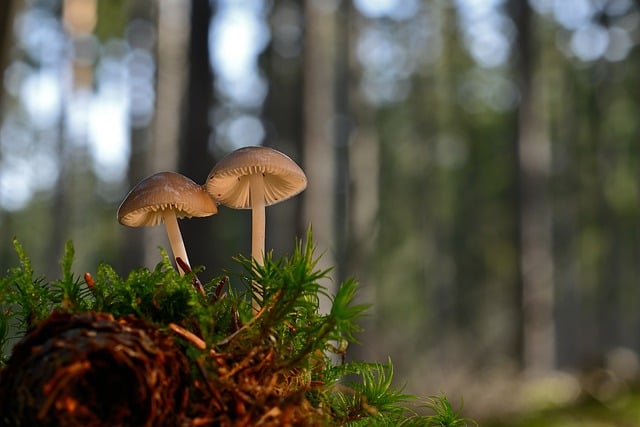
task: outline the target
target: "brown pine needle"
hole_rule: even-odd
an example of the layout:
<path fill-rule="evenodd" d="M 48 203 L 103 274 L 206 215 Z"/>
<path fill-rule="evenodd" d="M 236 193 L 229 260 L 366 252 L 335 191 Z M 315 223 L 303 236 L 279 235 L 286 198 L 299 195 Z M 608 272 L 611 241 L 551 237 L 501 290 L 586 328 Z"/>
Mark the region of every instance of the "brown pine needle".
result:
<path fill-rule="evenodd" d="M 195 345 L 198 349 L 202 350 L 206 350 L 206 345 L 205 341 L 193 333 L 178 325 L 173 323 L 169 323 L 169 328 L 183 338 Z"/>

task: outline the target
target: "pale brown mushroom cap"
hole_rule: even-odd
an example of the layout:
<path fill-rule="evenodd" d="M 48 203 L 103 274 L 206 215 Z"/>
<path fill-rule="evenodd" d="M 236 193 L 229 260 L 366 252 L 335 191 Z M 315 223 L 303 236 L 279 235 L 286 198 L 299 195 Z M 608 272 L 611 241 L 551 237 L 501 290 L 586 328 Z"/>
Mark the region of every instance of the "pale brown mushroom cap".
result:
<path fill-rule="evenodd" d="M 183 175 L 172 172 L 161 172 L 150 176 L 141 181 L 128 193 L 118 210 L 118 220 L 121 224 L 133 227 L 159 225 L 163 222 L 162 211 L 172 210 L 178 218 L 189 217 L 206 217 L 217 213 L 217 205 L 202 187 Z"/>
<path fill-rule="evenodd" d="M 271 205 L 287 199 L 296 195 L 305 189 L 307 185 L 307 179 L 303 171 L 294 161 L 284 154 L 271 148 L 259 146 L 252 146 L 239 149 L 231 153 L 218 162 L 211 171 L 206 182 L 206 188 L 209 194 L 219 203 L 232 208 L 241 209 L 251 209 L 250 196 L 249 176 L 253 174 L 262 174 L 264 178 L 264 185 L 265 205 Z"/>

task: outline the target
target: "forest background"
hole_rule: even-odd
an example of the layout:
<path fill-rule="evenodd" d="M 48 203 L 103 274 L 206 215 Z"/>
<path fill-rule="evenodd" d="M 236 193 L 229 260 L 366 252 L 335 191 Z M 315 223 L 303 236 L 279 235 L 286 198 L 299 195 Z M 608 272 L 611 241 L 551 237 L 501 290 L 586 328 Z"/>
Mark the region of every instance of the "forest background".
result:
<path fill-rule="evenodd" d="M 306 171 L 310 185 L 300 196 L 267 210 L 267 245 L 278 256 L 288 253 L 311 224 L 322 267 L 332 267 L 333 284 L 353 276 L 361 283 L 360 300 L 373 304 L 359 345 L 348 349 L 350 358 L 393 362 L 398 383 L 419 396 L 445 392 L 453 402 L 464 397 L 465 412 L 476 417 L 571 403 L 585 393 L 603 401 L 638 380 L 640 333 L 640 2 L 629 0 L 188 0 L 4 0 L 0 10 L 0 62 L 3 71 L 0 111 L 0 272 L 16 264 L 11 238 L 17 237 L 43 276 L 57 278 L 65 240 L 74 240 L 77 274 L 95 271 L 98 262 L 108 262 L 121 273 L 160 262 L 159 246 L 168 247 L 160 228 L 130 229 L 116 223 L 116 208 L 132 185 L 154 172 L 173 169 L 202 184 L 213 165 L 231 150 L 248 145 L 268 145 L 290 155 Z M 238 267 L 231 257 L 249 253 L 250 213 L 222 209 L 216 217 L 181 221 L 192 265 L 203 265 L 202 281 Z"/>

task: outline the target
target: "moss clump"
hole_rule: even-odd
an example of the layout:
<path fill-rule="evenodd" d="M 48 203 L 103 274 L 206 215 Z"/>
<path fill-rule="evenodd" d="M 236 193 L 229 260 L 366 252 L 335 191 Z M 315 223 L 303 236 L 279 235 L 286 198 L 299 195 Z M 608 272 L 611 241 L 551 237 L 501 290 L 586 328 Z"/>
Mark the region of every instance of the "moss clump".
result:
<path fill-rule="evenodd" d="M 299 242 L 291 256 L 275 260 L 268 256 L 261 265 L 239 257 L 240 272 L 232 275 L 233 287 L 226 276 L 202 285 L 203 293 L 194 271 L 180 277 L 165 254 L 155 270 L 137 269 L 124 278 L 106 264 L 99 265 L 94 275 L 75 276 L 72 272 L 73 246 L 69 243 L 62 261 L 62 279 L 51 282 L 35 276 L 29 260 L 19 244 L 15 242 L 20 264 L 0 279 L 0 343 L 4 354 L 9 345 L 9 324 L 26 334 L 15 347 L 11 359 L 0 361 L 0 380 L 17 390 L 29 390 L 3 402 L 0 425 L 75 425 L 64 420 L 80 421 L 84 425 L 196 426 L 303 425 L 389 425 L 462 426 L 469 423 L 457 416 L 443 396 L 428 402 L 430 414 L 419 414 L 420 402 L 392 385 L 392 363 L 346 362 L 346 350 L 359 331 L 358 321 L 367 308 L 353 303 L 357 285 L 352 279 L 342 283 L 332 296 L 319 283 L 328 272 L 317 270 L 310 235 L 305 243 Z M 329 313 L 319 313 L 320 295 L 328 297 L 332 302 Z M 124 390 L 117 384 L 121 380 L 136 385 Z M 121 377 L 104 375 L 106 371 L 121 373 Z M 259 302 L 257 312 L 252 305 L 252 300 Z M 96 417 L 80 417 L 88 411 Z M 138 417 L 124 416 L 137 411 Z"/>

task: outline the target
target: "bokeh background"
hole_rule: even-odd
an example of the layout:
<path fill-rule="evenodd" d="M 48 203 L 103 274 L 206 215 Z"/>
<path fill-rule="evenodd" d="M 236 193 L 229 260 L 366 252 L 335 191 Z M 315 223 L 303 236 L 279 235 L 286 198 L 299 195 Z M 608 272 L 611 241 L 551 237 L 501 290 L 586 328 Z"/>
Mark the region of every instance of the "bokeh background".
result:
<path fill-rule="evenodd" d="M 372 304 L 359 345 L 350 348 L 351 358 L 394 362 L 396 380 L 407 392 L 423 395 L 445 392 L 454 403 L 464 398 L 464 413 L 480 420 L 575 405 L 586 399 L 611 409 L 637 385 L 640 312 L 640 1 L 622 0 L 3 0 L 0 10 L 0 58 L 2 81 L 0 100 L 0 272 L 16 264 L 11 238 L 19 238 L 40 274 L 56 279 L 65 240 L 75 242 L 77 274 L 94 271 L 99 262 L 109 262 L 122 274 L 141 266 L 153 267 L 160 259 L 159 246 L 168 247 L 162 228 L 134 229 L 118 225 L 115 211 L 128 190 L 141 178 L 162 170 L 178 171 L 202 184 L 214 163 L 232 150 L 248 145 L 268 145 L 288 154 L 306 170 L 310 186 L 298 197 L 267 209 L 267 245 L 277 257 L 288 252 L 311 224 L 322 267 L 333 267 L 330 287 L 350 276 L 361 282 L 360 301 Z M 250 212 L 222 209 L 216 217 L 181 221 L 192 264 L 205 266 L 200 278 L 206 281 L 236 267 L 233 256 L 250 251 Z"/>

